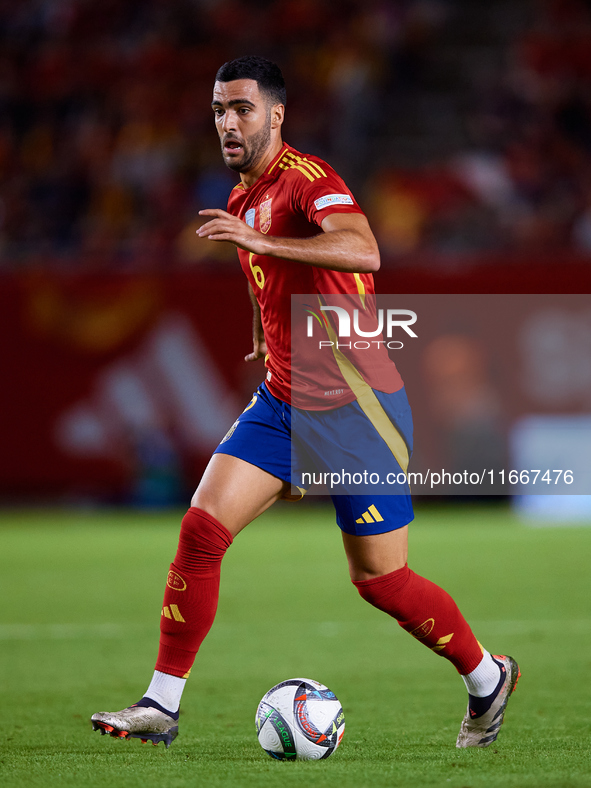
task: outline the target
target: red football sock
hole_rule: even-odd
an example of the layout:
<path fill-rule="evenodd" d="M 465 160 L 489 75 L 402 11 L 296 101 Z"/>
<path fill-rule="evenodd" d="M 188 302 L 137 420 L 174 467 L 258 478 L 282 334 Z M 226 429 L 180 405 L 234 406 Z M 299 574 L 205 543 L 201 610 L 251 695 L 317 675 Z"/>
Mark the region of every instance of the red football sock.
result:
<path fill-rule="evenodd" d="M 483 651 L 457 606 L 449 594 L 432 582 L 416 574 L 406 565 L 402 568 L 383 576 L 362 581 L 353 581 L 362 597 L 376 607 L 394 617 L 403 628 L 435 652 L 450 660 L 461 674 L 467 674 L 474 670 L 482 659 Z"/>
<path fill-rule="evenodd" d="M 211 515 L 192 506 L 182 520 L 178 549 L 168 575 L 161 617 L 161 635 L 156 670 L 183 678 L 187 677 L 199 648 L 214 621 L 218 603 L 221 561 L 233 538 L 229 531 Z"/>

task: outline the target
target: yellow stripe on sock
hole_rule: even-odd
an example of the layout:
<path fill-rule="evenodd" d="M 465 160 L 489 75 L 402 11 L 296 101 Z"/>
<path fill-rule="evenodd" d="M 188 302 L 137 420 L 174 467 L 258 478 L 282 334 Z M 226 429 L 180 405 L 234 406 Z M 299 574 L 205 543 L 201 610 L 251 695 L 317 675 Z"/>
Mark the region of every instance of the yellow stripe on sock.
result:
<path fill-rule="evenodd" d="M 444 636 L 438 639 L 437 643 L 432 649 L 433 651 L 438 652 L 443 650 L 452 638 L 454 633 L 449 634 L 451 635 Z"/>
<path fill-rule="evenodd" d="M 170 604 L 170 609 L 174 618 L 177 622 L 185 623 L 185 620 L 181 614 L 176 604 Z"/>

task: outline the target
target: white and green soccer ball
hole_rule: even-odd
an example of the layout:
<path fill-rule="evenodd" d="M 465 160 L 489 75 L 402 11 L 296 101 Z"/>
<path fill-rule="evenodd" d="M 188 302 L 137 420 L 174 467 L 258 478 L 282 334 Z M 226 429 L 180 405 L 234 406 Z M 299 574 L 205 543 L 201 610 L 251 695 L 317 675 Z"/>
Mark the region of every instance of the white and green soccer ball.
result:
<path fill-rule="evenodd" d="M 313 680 L 302 678 L 295 678 L 279 683 L 266 693 L 259 704 L 256 714 L 256 722 L 257 734 L 260 745 L 271 757 L 282 760 L 314 760 L 328 758 L 338 747 L 344 734 L 345 722 L 342 706 L 335 695 L 325 685 Z"/>

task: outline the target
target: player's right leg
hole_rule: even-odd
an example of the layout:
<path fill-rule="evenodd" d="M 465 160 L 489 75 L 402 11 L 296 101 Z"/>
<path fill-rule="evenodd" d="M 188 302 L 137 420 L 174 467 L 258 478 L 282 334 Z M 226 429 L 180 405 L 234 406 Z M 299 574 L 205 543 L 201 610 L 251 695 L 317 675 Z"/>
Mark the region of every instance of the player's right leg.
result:
<path fill-rule="evenodd" d="M 265 471 L 238 458 L 222 454 L 214 454 L 182 522 L 178 550 L 169 571 L 161 616 L 161 632 L 159 652 L 153 679 L 145 695 L 137 704 L 117 712 L 98 712 L 91 717 L 93 729 L 121 738 L 135 737 L 156 743 L 163 741 L 169 746 L 178 733 L 178 711 L 182 692 L 197 652 L 214 621 L 218 601 L 221 561 L 234 536 L 279 498 L 290 485 Z"/>
<path fill-rule="evenodd" d="M 213 622 L 217 608 L 221 562 L 234 537 L 248 524 L 289 490 L 290 447 L 288 430 L 279 429 L 281 418 L 274 419 L 276 402 L 265 402 L 265 392 L 255 398 L 213 456 L 191 502 L 191 506 L 182 522 L 178 550 L 169 571 L 161 617 L 161 638 L 155 673 L 145 695 L 138 703 L 119 712 L 99 712 L 91 718 L 94 729 L 121 738 L 134 737 L 155 742 L 165 741 L 167 748 L 178 733 L 178 711 L 181 695 L 196 654 Z"/>

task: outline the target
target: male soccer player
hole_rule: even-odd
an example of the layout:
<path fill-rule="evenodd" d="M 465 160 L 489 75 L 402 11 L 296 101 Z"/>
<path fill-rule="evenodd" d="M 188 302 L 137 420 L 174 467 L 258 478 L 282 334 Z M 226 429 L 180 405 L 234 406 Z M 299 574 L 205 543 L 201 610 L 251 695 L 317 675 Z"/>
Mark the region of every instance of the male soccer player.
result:
<path fill-rule="evenodd" d="M 246 57 L 224 64 L 216 75 L 212 106 L 225 164 L 241 176 L 230 196 L 227 211 L 215 209 L 200 211 L 209 219 L 199 230 L 199 236 L 236 245 L 254 306 L 254 348 L 247 360 L 266 357 L 266 379 L 215 451 L 182 522 L 178 549 L 168 575 L 162 610 L 160 648 L 153 678 L 142 700 L 119 712 L 93 714 L 93 728 L 120 738 L 133 737 L 170 744 L 177 734 L 181 694 L 199 648 L 213 622 L 217 606 L 221 560 L 238 532 L 280 498 L 291 496 L 291 427 L 292 416 L 303 414 L 304 427 L 297 437 L 316 462 L 323 462 L 336 441 L 347 454 L 370 464 L 376 455 L 388 470 L 405 472 L 412 441 L 410 412 L 400 377 L 381 346 L 370 369 L 355 371 L 342 353 L 323 357 L 321 374 L 311 376 L 305 362 L 291 361 L 291 294 L 313 294 L 318 313 L 337 293 L 358 300 L 361 312 L 365 299 L 374 292 L 372 274 L 380 265 L 378 248 L 366 218 L 346 185 L 328 164 L 314 156 L 301 154 L 282 141 L 281 129 L 286 101 L 284 80 L 277 65 L 258 57 Z M 481 647 L 450 595 L 407 566 L 407 527 L 413 516 L 407 487 L 394 495 L 373 496 L 344 494 L 332 496 L 353 582 L 364 599 L 396 619 L 403 628 L 434 652 L 448 659 L 462 676 L 469 693 L 468 708 L 457 739 L 457 747 L 486 747 L 496 739 L 507 703 L 520 674 L 516 662 L 509 656 L 493 656 Z M 353 434 L 356 448 L 346 445 Z"/>

